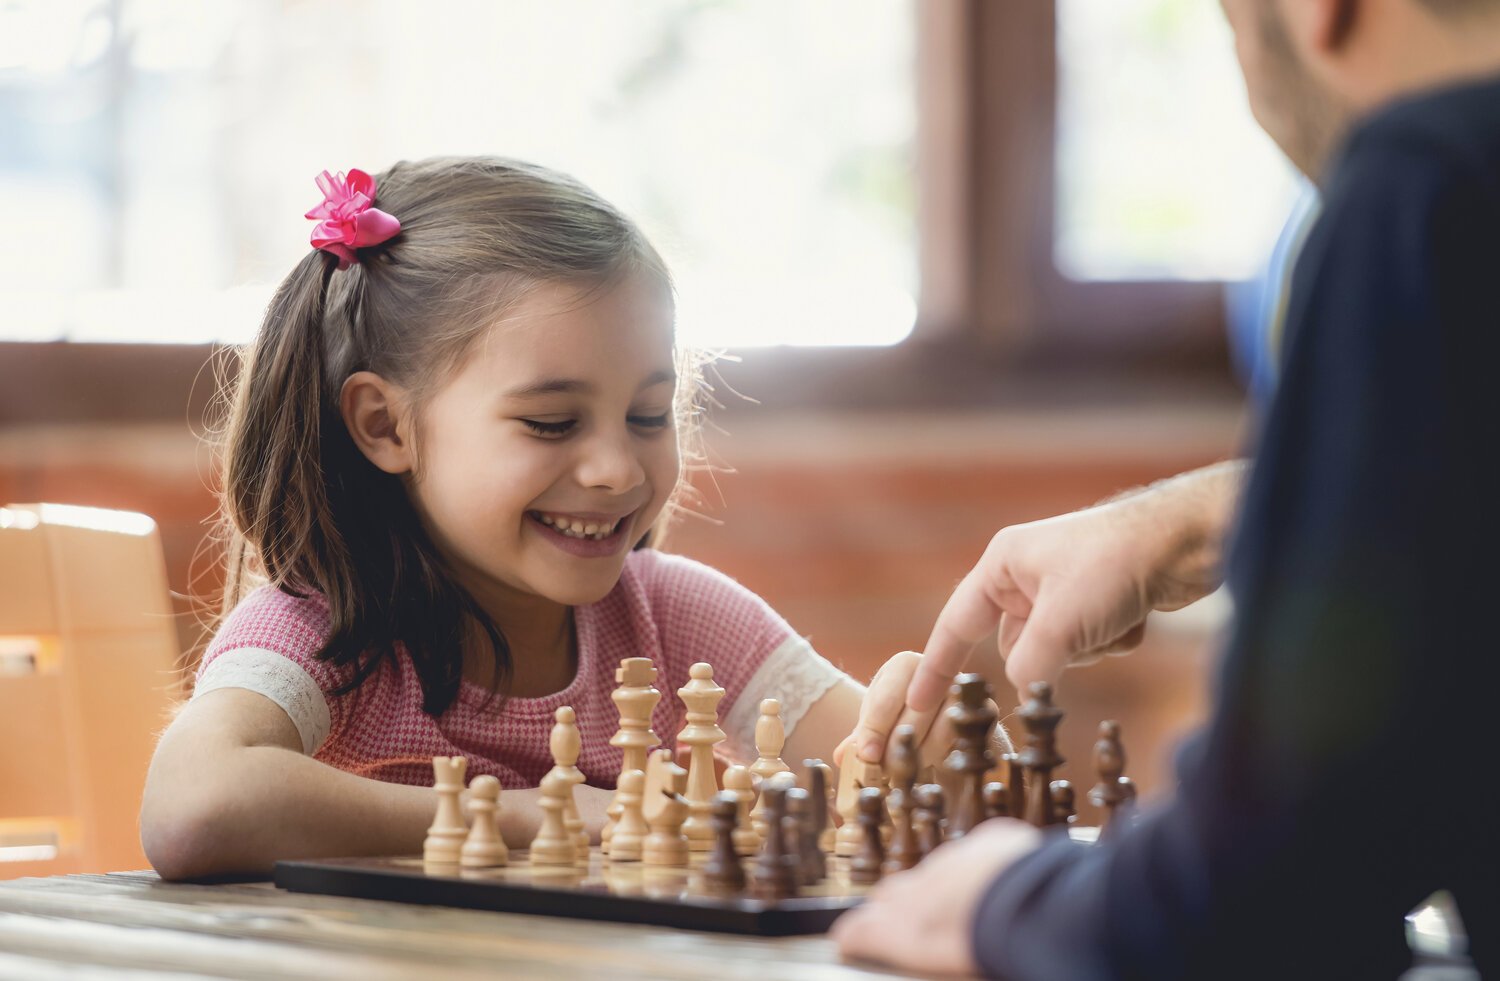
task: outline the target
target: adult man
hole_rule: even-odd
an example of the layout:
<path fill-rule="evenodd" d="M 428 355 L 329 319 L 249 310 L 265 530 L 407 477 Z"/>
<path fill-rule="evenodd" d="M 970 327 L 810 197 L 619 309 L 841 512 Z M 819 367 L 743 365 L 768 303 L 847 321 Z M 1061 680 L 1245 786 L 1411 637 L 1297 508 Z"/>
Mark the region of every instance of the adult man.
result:
<path fill-rule="evenodd" d="M 1248 480 L 1227 574 L 1237 611 L 1208 728 L 1181 756 L 1179 794 L 1111 844 L 1085 848 L 1009 821 L 994 821 L 887 883 L 835 931 L 843 952 L 927 971 L 974 971 L 1009 977 L 1394 977 L 1409 960 L 1401 916 L 1438 888 L 1455 894 L 1478 967 L 1500 974 L 1500 848 L 1490 827 L 1496 798 L 1489 708 L 1499 679 L 1490 624 L 1500 531 L 1493 505 L 1500 480 L 1491 452 L 1500 437 L 1500 410 L 1491 376 L 1500 318 L 1492 284 L 1500 277 L 1500 0 L 1224 0 L 1256 117 L 1297 165 L 1322 185 L 1325 208 L 1294 273 L 1283 379 Z M 857 742 L 879 744 L 900 717 L 923 724 L 972 646 L 996 625 L 1014 683 L 1054 678 L 1070 658 L 1132 646 L 1150 609 L 1178 606 L 1211 587 L 1223 530 L 1242 478 L 1228 466 L 1186 476 L 1104 507 L 1002 532 L 944 609 L 923 659 L 896 660 L 872 686 Z M 889 693 L 915 671 L 904 700 Z"/>

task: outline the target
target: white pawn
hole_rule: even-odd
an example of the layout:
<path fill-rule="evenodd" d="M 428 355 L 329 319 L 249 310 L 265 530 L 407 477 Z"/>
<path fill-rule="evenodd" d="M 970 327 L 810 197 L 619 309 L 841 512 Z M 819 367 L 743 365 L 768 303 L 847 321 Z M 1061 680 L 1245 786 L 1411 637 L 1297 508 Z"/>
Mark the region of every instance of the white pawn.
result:
<path fill-rule="evenodd" d="M 687 772 L 673 762 L 671 749 L 652 752 L 648 762 L 642 809 L 644 818 L 650 830 L 643 844 L 643 864 L 648 867 L 679 867 L 688 865 L 689 855 L 688 839 L 682 834 L 681 827 L 688 813 L 688 804 L 681 794 L 686 784 Z"/>
<path fill-rule="evenodd" d="M 645 776 L 643 770 L 631 769 L 621 774 L 618 783 L 617 799 L 621 801 L 621 809 L 614 831 L 609 858 L 611 862 L 636 862 L 642 859 L 644 841 L 649 831 L 642 810 Z"/>
<path fill-rule="evenodd" d="M 622 749 L 622 774 L 630 769 L 645 770 L 647 751 L 659 743 L 660 739 L 650 726 L 651 716 L 662 695 L 652 686 L 658 673 L 648 657 L 623 658 L 615 675 L 618 686 L 610 696 L 619 710 L 620 726 L 609 745 Z M 601 832 L 601 853 L 608 857 L 615 828 L 620 818 L 622 806 L 618 782 L 616 792 L 606 811 L 607 818 Z"/>
<path fill-rule="evenodd" d="M 424 862 L 454 864 L 459 862 L 461 849 L 468 832 L 468 826 L 464 818 L 460 802 L 467 762 L 464 756 L 436 756 L 433 760 L 438 807 L 432 824 L 428 830 L 423 849 Z"/>
<path fill-rule="evenodd" d="M 785 730 L 780 715 L 781 707 L 778 699 L 768 698 L 760 703 L 760 714 L 755 731 L 755 743 L 759 758 L 750 766 L 750 772 L 762 782 L 778 773 L 789 771 L 789 767 L 780 757 L 785 741 Z M 750 818 L 756 832 L 764 840 L 768 833 L 763 799 L 758 799 L 750 813 Z"/>
<path fill-rule="evenodd" d="M 733 842 L 736 853 L 742 856 L 753 856 L 759 852 L 763 840 L 749 819 L 750 809 L 755 799 L 754 778 L 749 769 L 742 765 L 733 765 L 726 769 L 724 777 L 725 790 L 735 793 L 738 799 L 738 817 L 733 833 Z"/>
<path fill-rule="evenodd" d="M 590 843 L 589 837 L 577 808 L 572 788 L 586 780 L 576 765 L 581 749 L 581 739 L 574 710 L 569 706 L 560 706 L 554 714 L 555 724 L 551 732 L 550 748 L 555 764 L 551 772 L 558 774 L 566 781 L 567 787 L 565 795 L 564 823 L 573 839 L 578 858 L 587 863 Z"/>
<path fill-rule="evenodd" d="M 545 776 L 541 783 L 538 805 L 544 812 L 541 826 L 529 849 L 530 862 L 534 865 L 563 866 L 574 865 L 576 858 L 576 847 L 574 839 L 567 829 L 564 820 L 566 800 L 571 791 L 571 784 L 554 769 Z"/>
<path fill-rule="evenodd" d="M 481 774 L 470 783 L 471 798 L 470 809 L 473 819 L 469 834 L 461 849 L 460 866 L 470 868 L 484 868 L 508 865 L 508 850 L 499 830 L 499 799 L 501 788 L 497 777 Z"/>
<path fill-rule="evenodd" d="M 710 814 L 714 798 L 719 789 L 715 772 L 713 747 L 725 739 L 727 735 L 717 723 L 717 707 L 726 691 L 714 682 L 712 666 L 705 662 L 692 664 L 689 683 L 677 691 L 687 710 L 686 725 L 677 739 L 690 747 L 687 787 L 684 796 L 689 806 L 689 815 L 682 828 L 692 851 L 709 851 L 713 845 L 715 833 Z"/>

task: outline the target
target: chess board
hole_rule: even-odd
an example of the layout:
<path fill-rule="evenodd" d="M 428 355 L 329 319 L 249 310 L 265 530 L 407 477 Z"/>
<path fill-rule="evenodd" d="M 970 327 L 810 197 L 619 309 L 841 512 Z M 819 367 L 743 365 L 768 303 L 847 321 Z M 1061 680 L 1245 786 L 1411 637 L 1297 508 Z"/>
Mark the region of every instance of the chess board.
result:
<path fill-rule="evenodd" d="M 640 862 L 612 863 L 602 858 L 596 846 L 591 852 L 588 867 L 531 866 L 524 851 L 512 852 L 507 867 L 465 870 L 452 865 L 428 865 L 419 856 L 277 862 L 274 871 L 274 885 L 291 891 L 487 910 L 634 923 L 759 936 L 780 936 L 824 933 L 841 914 L 861 902 L 869 887 L 850 882 L 845 859 L 828 858 L 829 874 L 821 883 L 803 888 L 798 897 L 771 902 L 754 898 L 750 893 L 718 894 L 708 887 L 697 867 L 703 853 L 695 853 L 689 868 L 645 868 Z"/>

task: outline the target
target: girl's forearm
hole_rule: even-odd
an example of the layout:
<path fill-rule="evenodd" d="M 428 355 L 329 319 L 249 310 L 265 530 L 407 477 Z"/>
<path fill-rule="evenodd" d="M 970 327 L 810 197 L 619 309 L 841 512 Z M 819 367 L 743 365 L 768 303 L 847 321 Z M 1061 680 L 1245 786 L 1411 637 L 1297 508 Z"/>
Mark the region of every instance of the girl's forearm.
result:
<path fill-rule="evenodd" d="M 197 789 L 178 814 L 159 819 L 147 847 L 154 865 L 165 878 L 188 878 L 239 872 L 269 872 L 276 859 L 418 854 L 436 810 L 436 797 L 430 787 L 390 784 L 341 771 L 296 752 L 281 747 L 251 746 L 231 750 L 215 769 L 218 776 Z M 540 822 L 535 790 L 507 791 L 501 797 L 501 831 L 510 846 L 521 847 L 533 837 Z"/>

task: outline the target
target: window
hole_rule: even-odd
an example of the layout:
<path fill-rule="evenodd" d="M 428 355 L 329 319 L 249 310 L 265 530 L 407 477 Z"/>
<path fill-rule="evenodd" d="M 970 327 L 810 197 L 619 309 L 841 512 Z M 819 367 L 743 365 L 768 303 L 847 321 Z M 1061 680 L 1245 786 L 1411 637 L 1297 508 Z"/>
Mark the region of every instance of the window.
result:
<path fill-rule="evenodd" d="M 674 268 L 680 292 L 679 320 L 685 340 L 713 347 L 777 344 L 892 344 L 910 333 L 916 316 L 915 0 L 634 0 L 519 0 L 434 3 L 261 0 L 13 0 L 0 7 L 0 210 L 8 225 L 0 245 L 0 339 L 201 342 L 247 340 L 275 283 L 308 247 L 304 212 L 318 200 L 312 178 L 324 168 L 378 170 L 393 160 L 443 153 L 496 153 L 531 159 L 575 174 L 640 220 Z"/>
<path fill-rule="evenodd" d="M 1258 272 L 1291 208 L 1297 188 L 1292 167 L 1251 117 L 1233 50 L 1233 39 L 1218 5 L 1200 0 L 1060 0 L 1056 8 L 1059 73 L 1055 262 L 1062 273 L 1078 280 L 1190 279 L 1239 280 Z"/>

